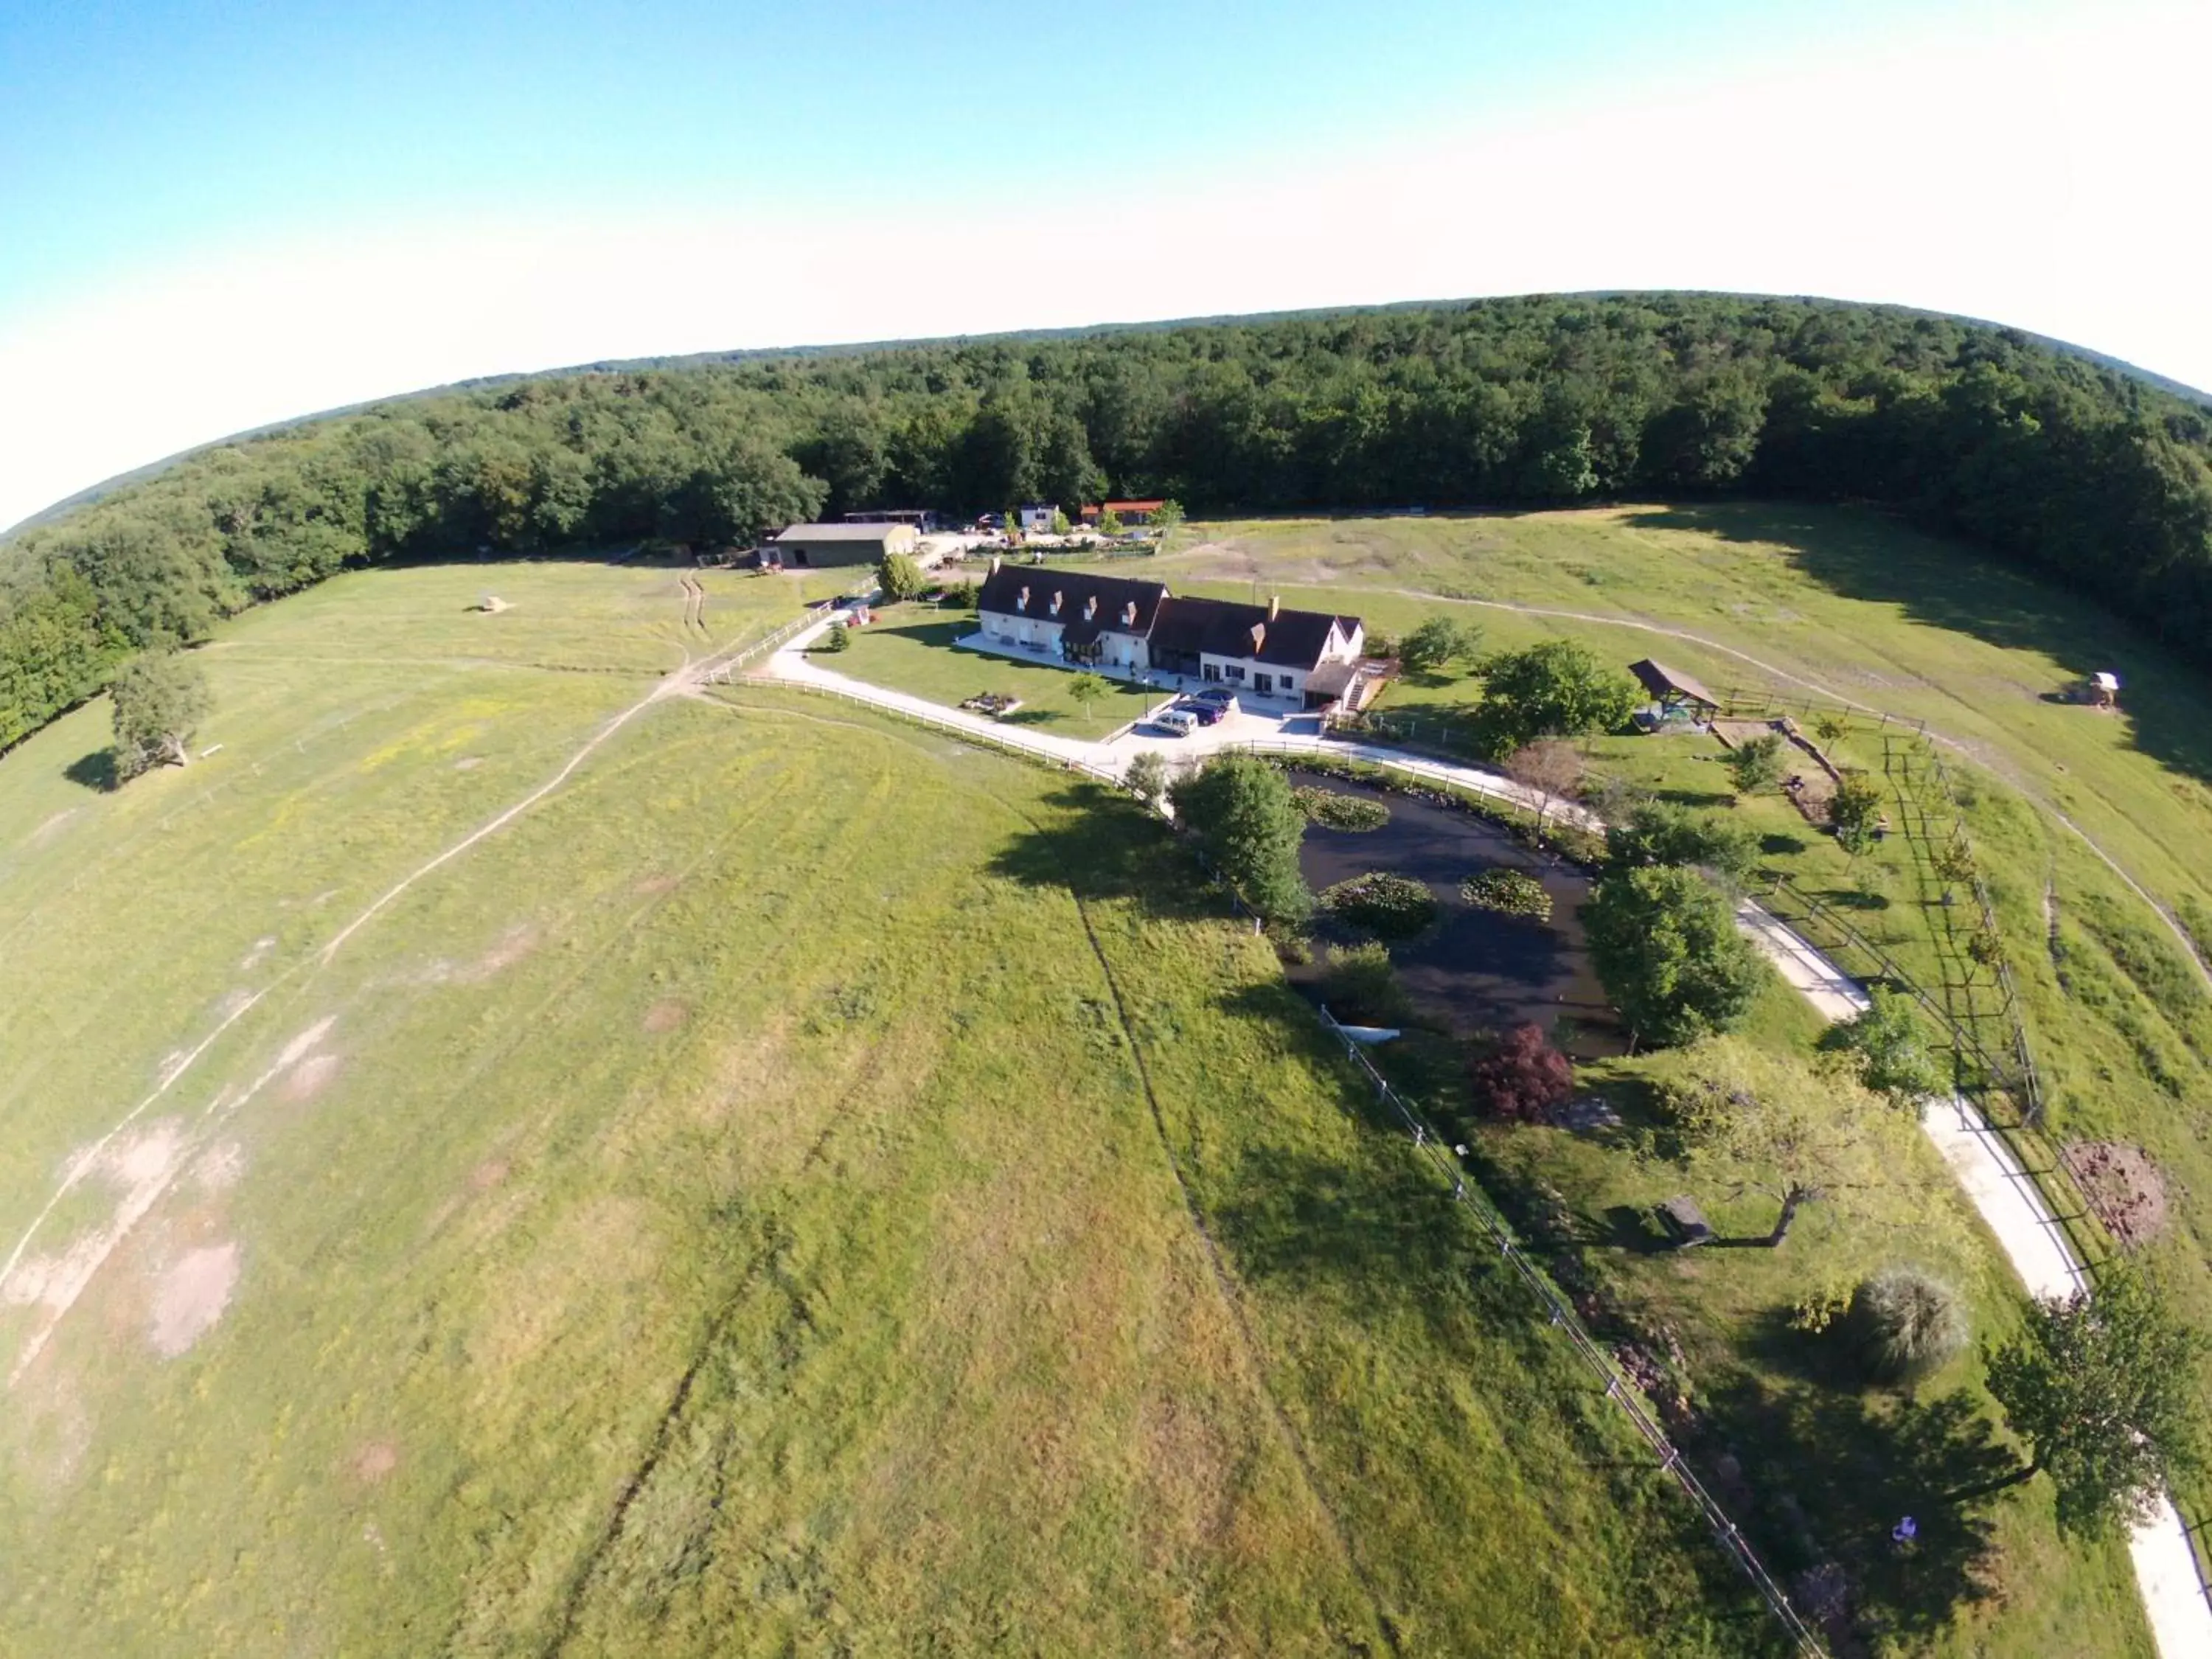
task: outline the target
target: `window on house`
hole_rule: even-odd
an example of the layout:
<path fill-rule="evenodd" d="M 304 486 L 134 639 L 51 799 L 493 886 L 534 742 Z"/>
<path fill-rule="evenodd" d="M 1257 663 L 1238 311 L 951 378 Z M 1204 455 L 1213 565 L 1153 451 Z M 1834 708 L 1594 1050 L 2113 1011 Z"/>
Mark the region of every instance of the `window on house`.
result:
<path fill-rule="evenodd" d="M 1245 670 L 1240 665 L 1229 665 L 1224 668 L 1224 674 L 1229 680 L 1241 682 L 1245 678 Z"/>

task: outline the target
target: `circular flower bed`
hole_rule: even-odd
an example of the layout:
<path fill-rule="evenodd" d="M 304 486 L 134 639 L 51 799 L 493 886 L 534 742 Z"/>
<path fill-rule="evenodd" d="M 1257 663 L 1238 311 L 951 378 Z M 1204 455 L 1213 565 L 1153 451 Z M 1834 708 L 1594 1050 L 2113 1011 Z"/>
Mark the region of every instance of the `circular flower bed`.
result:
<path fill-rule="evenodd" d="M 1461 895 L 1470 904 L 1502 914 L 1547 922 L 1553 913 L 1553 897 L 1539 881 L 1522 872 L 1492 868 L 1470 878 L 1462 883 Z"/>
<path fill-rule="evenodd" d="M 1308 820 L 1334 830 L 1371 831 L 1383 828 L 1390 820 L 1389 808 L 1382 802 L 1310 786 L 1294 787 L 1293 794 Z"/>
<path fill-rule="evenodd" d="M 1350 926 L 1386 939 L 1406 939 L 1423 932 L 1435 919 L 1437 906 L 1426 884 L 1394 873 L 1376 872 L 1359 876 L 1330 887 L 1320 896 L 1319 903 L 1328 915 Z"/>

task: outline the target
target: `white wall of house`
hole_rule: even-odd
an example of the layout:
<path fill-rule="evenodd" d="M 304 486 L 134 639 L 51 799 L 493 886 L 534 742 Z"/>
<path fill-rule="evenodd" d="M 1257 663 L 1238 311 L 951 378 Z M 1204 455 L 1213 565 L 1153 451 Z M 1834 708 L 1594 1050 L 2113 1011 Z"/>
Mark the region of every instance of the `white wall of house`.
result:
<path fill-rule="evenodd" d="M 994 643 L 1042 649 L 1056 655 L 1063 623 L 1048 617 L 990 611 L 980 612 L 981 625 L 986 638 Z"/>

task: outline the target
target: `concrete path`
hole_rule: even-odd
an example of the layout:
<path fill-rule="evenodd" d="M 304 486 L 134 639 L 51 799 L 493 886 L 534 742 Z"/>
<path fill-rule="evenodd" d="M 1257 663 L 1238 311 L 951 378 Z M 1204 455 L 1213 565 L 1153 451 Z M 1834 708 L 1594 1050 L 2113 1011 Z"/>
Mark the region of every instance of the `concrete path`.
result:
<path fill-rule="evenodd" d="M 945 726 L 971 726 L 989 741 L 1121 776 L 1137 754 L 1150 750 L 1179 760 L 1236 749 L 1290 756 L 1310 753 L 1362 761 L 1533 808 L 1545 799 L 1540 793 L 1483 769 L 1419 758 L 1378 745 L 1324 738 L 1289 723 L 1234 718 L 1179 739 L 1133 727 L 1103 744 L 1050 738 L 829 672 L 803 656 L 820 627 L 801 633 L 769 659 L 768 677 L 815 684 Z M 2030 1293 L 2046 1298 L 2069 1295 L 2087 1281 L 2069 1243 L 2034 1182 L 1970 1103 L 1954 1097 L 1927 1104 L 1922 1126 Z M 2161 1498 L 2153 1516 L 2131 1534 L 2130 1548 L 2142 1598 L 2162 1659 L 2212 1659 L 2212 1605 L 2201 1589 L 2190 1540 L 2171 1504 Z M 1846 1019 L 1870 1006 L 1864 988 L 1764 908 L 1746 898 L 1737 905 L 1737 924 L 1792 987 L 1831 1021 Z M 1554 813 L 1593 830 L 1602 823 L 1579 805 L 1553 801 Z"/>
<path fill-rule="evenodd" d="M 1921 1125 L 2030 1293 L 2044 1299 L 2066 1297 L 2088 1283 L 2063 1229 L 2011 1149 L 1968 1102 L 1954 1097 L 1925 1104 Z M 2161 1495 L 2151 1516 L 2130 1533 L 2130 1552 L 2144 1607 L 2162 1659 L 2212 1655 L 2212 1607 L 2202 1589 L 2188 1534 L 2170 1502 Z M 1845 1018 L 1868 1005 L 1864 992 L 1818 951 L 1770 915 L 1747 901 L 1739 908 L 1739 923 L 1787 981 L 1828 1018 Z"/>

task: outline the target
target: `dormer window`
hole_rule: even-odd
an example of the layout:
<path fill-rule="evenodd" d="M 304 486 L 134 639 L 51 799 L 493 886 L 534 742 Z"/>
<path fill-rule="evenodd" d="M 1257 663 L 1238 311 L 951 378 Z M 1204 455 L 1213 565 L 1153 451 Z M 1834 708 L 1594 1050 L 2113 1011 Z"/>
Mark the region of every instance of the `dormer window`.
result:
<path fill-rule="evenodd" d="M 1025 586 L 1020 589 L 1017 601 L 1017 611 L 1025 612 L 1030 597 L 1030 589 Z"/>
<path fill-rule="evenodd" d="M 1090 622 L 1094 618 L 1097 609 L 1097 598 L 1094 595 L 1086 601 L 1083 614 L 1085 622 Z"/>
<path fill-rule="evenodd" d="M 1133 600 L 1126 604 L 1123 609 L 1122 618 L 1124 627 L 1133 629 L 1136 621 L 1138 606 Z"/>
<path fill-rule="evenodd" d="M 1060 612 L 1064 598 L 1064 592 L 1056 591 L 1053 596 L 1049 609 L 1049 614 L 1056 617 Z"/>

